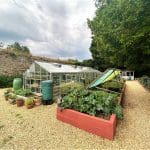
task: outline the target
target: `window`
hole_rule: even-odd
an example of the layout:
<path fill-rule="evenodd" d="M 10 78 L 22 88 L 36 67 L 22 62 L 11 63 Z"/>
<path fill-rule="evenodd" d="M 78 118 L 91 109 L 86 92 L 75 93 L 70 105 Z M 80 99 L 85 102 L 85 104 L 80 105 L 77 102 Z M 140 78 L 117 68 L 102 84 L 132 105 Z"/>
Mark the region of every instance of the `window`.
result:
<path fill-rule="evenodd" d="M 127 72 L 127 76 L 130 76 L 130 72 Z"/>

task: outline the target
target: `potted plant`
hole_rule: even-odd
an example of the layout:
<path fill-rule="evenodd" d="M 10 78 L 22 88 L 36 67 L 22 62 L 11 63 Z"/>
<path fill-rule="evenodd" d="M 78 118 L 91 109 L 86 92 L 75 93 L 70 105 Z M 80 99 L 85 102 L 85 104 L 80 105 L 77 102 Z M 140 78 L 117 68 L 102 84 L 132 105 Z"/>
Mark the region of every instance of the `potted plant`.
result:
<path fill-rule="evenodd" d="M 35 106 L 39 106 L 43 103 L 42 102 L 41 98 L 37 97 L 34 99 L 35 105 Z"/>
<path fill-rule="evenodd" d="M 24 105 L 24 99 L 20 97 L 19 96 L 16 100 L 17 107 L 20 107 Z"/>
<path fill-rule="evenodd" d="M 26 107 L 29 109 L 33 108 L 35 104 L 34 102 L 34 98 L 32 97 L 31 97 L 27 99 L 26 98 L 25 103 Z"/>
<path fill-rule="evenodd" d="M 32 95 L 31 91 L 28 89 L 18 89 L 20 90 L 16 90 L 15 93 L 16 95 L 25 96 L 23 97 L 28 96 Z"/>
<path fill-rule="evenodd" d="M 12 89 L 7 89 L 4 93 L 5 100 L 8 101 L 8 99 L 10 95 L 10 94 L 12 91 Z"/>
<path fill-rule="evenodd" d="M 14 94 L 10 94 L 9 99 L 8 99 L 10 104 L 16 104 L 16 100 L 17 96 Z"/>
<path fill-rule="evenodd" d="M 8 101 L 9 96 L 10 92 L 9 94 L 6 90 L 6 92 L 4 92 L 4 96 L 6 101 Z"/>

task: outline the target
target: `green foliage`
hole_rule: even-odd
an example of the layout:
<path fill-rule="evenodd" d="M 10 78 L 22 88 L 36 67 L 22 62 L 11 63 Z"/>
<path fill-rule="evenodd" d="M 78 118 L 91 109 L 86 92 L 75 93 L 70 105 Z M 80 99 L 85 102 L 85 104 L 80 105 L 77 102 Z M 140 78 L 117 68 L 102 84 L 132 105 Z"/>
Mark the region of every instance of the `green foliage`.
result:
<path fill-rule="evenodd" d="M 101 87 L 107 89 L 118 92 L 121 92 L 121 90 L 123 87 L 124 83 L 123 82 L 115 81 L 110 81 L 106 82 L 100 86 L 103 86 Z"/>
<path fill-rule="evenodd" d="M 150 52 L 150 25 L 149 27 L 150 21 L 150 15 L 149 11 L 150 5 L 150 1 L 148 0 L 96 0 L 96 4 L 97 8 L 95 18 L 92 20 L 88 20 L 88 25 L 92 32 L 92 41 L 90 49 L 94 60 L 97 64 L 94 64 L 101 69 L 105 69 L 109 67 L 121 68 L 125 68 L 131 70 L 136 70 L 136 75 L 144 73 L 150 73 L 150 58 L 149 60 Z"/>
<path fill-rule="evenodd" d="M 25 100 L 25 104 L 26 106 L 29 105 L 33 105 L 34 103 L 34 99 L 35 98 L 31 97 Z"/>
<path fill-rule="evenodd" d="M 83 85 L 78 83 L 72 82 L 68 83 L 64 83 L 60 85 L 60 91 L 62 96 L 66 95 L 75 89 L 79 89 L 79 90 L 83 88 Z"/>
<path fill-rule="evenodd" d="M 140 83 L 144 85 L 144 86 L 150 90 L 150 78 L 148 76 L 144 76 L 140 78 L 139 79 Z"/>
<path fill-rule="evenodd" d="M 28 96 L 32 95 L 32 91 L 31 93 L 30 89 L 20 89 L 16 91 L 15 92 L 16 95 L 24 96 Z"/>
<path fill-rule="evenodd" d="M 16 78 L 22 78 L 22 75 L 17 75 L 9 76 L 1 75 L 0 78 L 0 88 L 6 88 L 14 86 L 13 85 L 13 79 Z"/>
<path fill-rule="evenodd" d="M 121 106 L 119 105 L 115 105 L 117 106 L 113 109 L 113 113 L 117 115 L 116 116 L 120 119 L 123 119 L 123 111 Z"/>
<path fill-rule="evenodd" d="M 9 97 L 11 95 L 12 91 L 12 89 L 7 89 L 4 93 L 5 98 L 6 97 Z"/>
<path fill-rule="evenodd" d="M 10 93 L 9 96 L 10 99 L 15 100 L 16 100 L 17 97 L 16 94 Z"/>
<path fill-rule="evenodd" d="M 9 54 L 14 58 L 17 58 L 17 56 L 21 56 L 30 57 L 31 56 L 29 48 L 26 46 L 22 46 L 17 42 L 16 42 L 12 44 L 7 46 L 7 49 L 6 49 Z"/>
<path fill-rule="evenodd" d="M 29 48 L 25 46 L 21 46 L 18 42 L 16 42 L 10 45 L 8 45 L 7 49 L 13 49 L 11 50 L 18 52 L 16 51 L 21 51 L 26 53 L 30 53 L 30 52 Z"/>
<path fill-rule="evenodd" d="M 100 114 L 105 116 L 109 115 L 113 112 L 117 112 L 117 114 L 116 114 L 119 119 L 123 119 L 120 117 L 122 113 L 121 109 L 119 113 L 119 111 L 115 111 L 117 104 L 117 94 L 113 94 L 101 91 L 89 91 L 84 89 L 80 90 L 79 89 L 75 89 L 69 94 L 64 97 L 63 98 L 63 102 L 62 100 L 61 106 L 63 109 L 68 108 L 76 110 L 80 112 L 86 113 L 90 115 L 96 116 Z"/>

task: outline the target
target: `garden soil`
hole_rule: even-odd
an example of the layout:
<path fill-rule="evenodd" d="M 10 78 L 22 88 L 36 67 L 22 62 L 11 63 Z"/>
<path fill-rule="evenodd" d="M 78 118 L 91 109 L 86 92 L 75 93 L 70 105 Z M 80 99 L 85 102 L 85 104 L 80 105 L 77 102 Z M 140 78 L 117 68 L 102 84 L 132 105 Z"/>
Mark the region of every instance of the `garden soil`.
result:
<path fill-rule="evenodd" d="M 92 150 L 93 149 L 106 149 L 115 150 L 119 149 L 132 150 L 148 150 L 150 147 L 150 93 L 141 86 L 138 81 L 127 81 L 126 84 L 127 84 L 125 94 L 124 115 L 124 119 L 118 122 L 116 134 L 114 140 L 112 141 L 91 134 L 76 128 L 70 125 L 57 120 L 56 117 L 56 104 L 51 105 L 47 106 L 39 106 L 29 110 L 24 107 L 17 107 L 16 105 L 12 105 L 5 101 L 3 95 L 4 89 L 0 89 L 0 150 L 8 150 L 12 149 L 17 150 L 34 150 L 32 149 L 41 150 L 59 150 L 86 149 Z"/>

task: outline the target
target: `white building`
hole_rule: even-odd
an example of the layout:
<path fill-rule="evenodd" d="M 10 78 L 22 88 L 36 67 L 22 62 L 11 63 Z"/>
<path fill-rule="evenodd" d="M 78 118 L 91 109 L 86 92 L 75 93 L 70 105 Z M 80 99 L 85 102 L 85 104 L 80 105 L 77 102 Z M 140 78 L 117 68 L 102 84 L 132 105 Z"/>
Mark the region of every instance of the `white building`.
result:
<path fill-rule="evenodd" d="M 134 80 L 134 71 L 122 71 L 121 74 L 122 78 L 128 80 Z"/>

